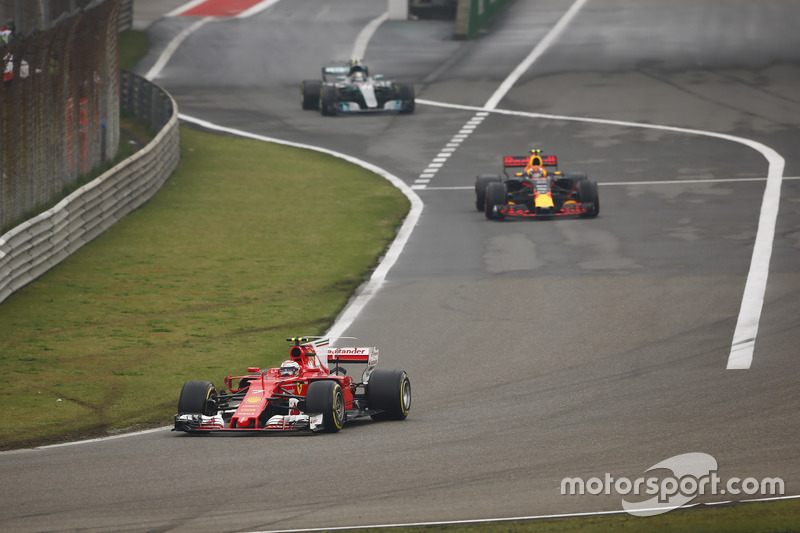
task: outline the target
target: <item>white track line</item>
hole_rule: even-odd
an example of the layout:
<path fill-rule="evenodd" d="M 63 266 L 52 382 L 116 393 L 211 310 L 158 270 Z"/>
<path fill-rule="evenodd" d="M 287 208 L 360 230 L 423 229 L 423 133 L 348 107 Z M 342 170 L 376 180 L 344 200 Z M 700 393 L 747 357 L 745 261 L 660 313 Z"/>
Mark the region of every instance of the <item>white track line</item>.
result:
<path fill-rule="evenodd" d="M 214 19 L 213 17 L 206 17 L 197 21 L 179 33 L 167 46 L 161 54 L 156 62 L 144 76 L 146 79 L 151 81 L 160 75 L 160 73 L 185 39 L 189 37 L 193 32 Z"/>
<path fill-rule="evenodd" d="M 144 76 L 148 80 L 152 81 L 159 76 L 166 65 L 182 43 L 193 33 L 205 24 L 218 19 L 215 17 L 204 17 L 183 30 L 173 39 L 170 42 L 152 67 Z M 264 1 L 238 14 L 235 18 L 246 18 L 259 13 L 279 2 L 281 0 L 264 0 Z M 207 0 L 193 0 L 164 15 L 166 17 L 170 17 L 179 16 L 183 13 L 205 2 Z"/>
<path fill-rule="evenodd" d="M 357 37 L 352 51 L 351 58 L 360 59 L 364 57 L 368 43 L 381 24 L 388 19 L 388 11 L 369 22 L 361 31 Z"/>
<path fill-rule="evenodd" d="M 264 0 L 264 1 L 238 14 L 235 18 L 247 18 L 255 15 L 265 10 L 275 4 L 281 0 Z"/>
<path fill-rule="evenodd" d="M 188 2 L 165 14 L 164 17 L 174 17 L 179 16 L 183 13 L 205 2 L 207 0 L 193 0 Z"/>
<path fill-rule="evenodd" d="M 602 187 L 617 186 L 626 186 L 679 185 L 694 184 L 711 183 L 715 184 L 726 183 L 759 182 L 765 182 L 768 178 L 762 177 L 760 178 L 751 178 L 729 179 L 724 178 L 718 179 L 673 180 L 643 181 L 617 182 L 601 182 L 597 184 Z M 424 190 L 428 191 L 441 191 L 474 190 L 474 184 L 467 186 L 453 186 L 429 187 Z M 783 181 L 800 179 L 800 177 L 783 177 Z"/>
<path fill-rule="evenodd" d="M 508 92 L 518 80 L 530 67 L 556 40 L 588 0 L 576 0 L 545 36 L 526 57 L 504 80 L 487 101 L 454 137 L 450 141 L 447 147 L 456 142 L 461 143 L 472 133 L 488 114 L 486 111 L 494 110 L 499 102 Z M 426 168 L 414 182 L 412 188 L 418 190 L 428 188 L 431 181 L 443 164 L 434 162 Z"/>
<path fill-rule="evenodd" d="M 524 516 L 503 518 L 494 518 L 447 521 L 419 522 L 403 524 L 377 524 L 373 525 L 296 529 L 252 531 L 248 533 L 312 533 L 326 531 L 356 531 L 366 529 L 401 528 L 418 527 L 435 527 L 459 525 L 492 524 L 514 522 L 578 518 L 583 518 L 595 516 L 604 516 L 629 514 L 623 510 L 608 511 Z M 798 499 L 800 495 L 792 495 L 766 498 L 731 501 L 714 502 L 699 504 L 685 505 L 680 508 L 684 509 L 695 507 L 712 507 L 724 505 L 771 502 Z M 651 510 L 663 511 L 663 508 L 655 508 Z"/>
<path fill-rule="evenodd" d="M 534 48 L 529 54 L 508 76 L 484 105 L 482 109 L 491 110 L 496 108 L 500 101 L 509 91 L 518 80 L 530 67 L 536 60 L 540 58 L 562 33 L 578 12 L 588 0 L 577 0 L 565 13 L 546 35 Z"/>

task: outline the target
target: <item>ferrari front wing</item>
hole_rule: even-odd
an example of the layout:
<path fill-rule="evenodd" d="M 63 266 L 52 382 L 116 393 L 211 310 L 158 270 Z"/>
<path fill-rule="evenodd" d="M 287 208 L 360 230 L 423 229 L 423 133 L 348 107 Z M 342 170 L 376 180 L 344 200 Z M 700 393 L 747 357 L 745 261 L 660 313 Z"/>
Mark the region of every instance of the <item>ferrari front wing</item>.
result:
<path fill-rule="evenodd" d="M 183 431 L 189 433 L 207 433 L 218 432 L 235 433 L 248 432 L 253 433 L 276 432 L 309 431 L 314 432 L 322 429 L 322 414 L 314 415 L 299 414 L 295 415 L 274 415 L 269 419 L 264 427 L 258 428 L 249 427 L 243 428 L 237 427 L 231 428 L 225 422 L 221 414 L 210 416 L 195 414 L 179 414 L 175 416 L 173 431 Z"/>

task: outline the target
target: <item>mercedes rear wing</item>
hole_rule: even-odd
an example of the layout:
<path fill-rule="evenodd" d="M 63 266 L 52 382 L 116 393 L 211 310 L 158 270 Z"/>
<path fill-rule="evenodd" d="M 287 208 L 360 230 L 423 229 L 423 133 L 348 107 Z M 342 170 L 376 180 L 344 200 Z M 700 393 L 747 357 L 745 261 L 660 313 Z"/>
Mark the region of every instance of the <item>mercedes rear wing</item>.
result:
<path fill-rule="evenodd" d="M 332 76 L 337 79 L 345 78 L 351 69 L 347 66 L 336 65 L 338 66 L 323 66 L 321 70 L 323 80 L 328 81 L 328 76 Z"/>

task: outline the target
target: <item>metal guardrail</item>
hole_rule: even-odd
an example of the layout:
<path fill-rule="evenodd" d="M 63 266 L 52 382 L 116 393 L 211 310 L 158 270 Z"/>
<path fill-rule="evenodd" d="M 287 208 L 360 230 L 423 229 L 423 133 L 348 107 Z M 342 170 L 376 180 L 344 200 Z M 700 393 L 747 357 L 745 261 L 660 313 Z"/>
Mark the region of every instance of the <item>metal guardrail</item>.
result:
<path fill-rule="evenodd" d="M 159 131 L 171 120 L 174 110 L 172 97 L 156 85 L 136 74 L 122 70 L 120 77 L 120 109 L 132 114 L 137 120 L 146 124 L 155 131 Z"/>
<path fill-rule="evenodd" d="M 129 110 L 138 116 L 150 114 L 149 121 L 153 124 L 163 123 L 157 136 L 144 148 L 91 182 L 79 188 L 49 210 L 19 225 L 0 237 L 0 303 L 17 290 L 35 279 L 105 231 L 123 217 L 154 196 L 177 166 L 180 155 L 177 105 L 169 94 L 141 77 L 128 73 L 122 73 L 128 81 L 121 85 L 121 107 L 143 99 L 130 94 L 150 95 L 146 100 L 149 105 Z"/>

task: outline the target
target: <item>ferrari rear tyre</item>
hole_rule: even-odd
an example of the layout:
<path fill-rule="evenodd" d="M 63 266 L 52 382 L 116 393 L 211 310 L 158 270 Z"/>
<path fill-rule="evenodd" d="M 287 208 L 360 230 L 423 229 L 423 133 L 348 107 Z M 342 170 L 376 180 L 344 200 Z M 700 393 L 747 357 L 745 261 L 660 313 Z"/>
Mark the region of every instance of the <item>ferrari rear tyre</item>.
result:
<path fill-rule="evenodd" d="M 309 384 L 306 395 L 306 413 L 312 415 L 321 413 L 323 416 L 323 432 L 331 433 L 338 432 L 342 427 L 346 419 L 346 412 L 343 392 L 341 387 L 338 382 L 331 380 L 323 380 L 319 381 L 315 381 Z"/>
<path fill-rule="evenodd" d="M 371 374 L 366 388 L 366 392 L 369 408 L 383 411 L 371 416 L 374 420 L 401 420 L 406 418 L 411 408 L 411 387 L 409 377 L 405 371 L 397 370 L 386 370 L 376 369 Z"/>
<path fill-rule="evenodd" d="M 414 112 L 415 108 L 415 92 L 413 84 L 407 83 L 398 83 L 398 88 L 399 98 L 402 102 L 402 106 L 399 112 L 403 114 L 410 114 Z"/>
<path fill-rule="evenodd" d="M 302 80 L 300 87 L 300 96 L 302 109 L 307 110 L 320 110 L 320 91 L 323 83 L 319 80 Z"/>
<path fill-rule="evenodd" d="M 178 414 L 199 414 L 209 416 L 217 415 L 217 393 L 213 384 L 206 381 L 193 380 L 185 383 L 181 391 L 178 402 Z"/>
<path fill-rule="evenodd" d="M 488 219 L 495 219 L 500 220 L 504 218 L 504 216 L 495 212 L 495 206 L 507 205 L 507 189 L 505 184 L 501 182 L 490 182 L 486 188 L 486 197 L 484 209 L 485 214 Z"/>
<path fill-rule="evenodd" d="M 483 212 L 485 209 L 486 193 L 486 189 L 489 183 L 494 182 L 500 182 L 502 181 L 500 176 L 487 174 L 477 175 L 475 179 L 475 186 L 476 200 L 475 204 L 478 211 Z"/>
<path fill-rule="evenodd" d="M 593 206 L 590 211 L 579 216 L 586 218 L 596 217 L 599 213 L 600 208 L 598 186 L 596 182 L 587 179 L 587 180 L 578 181 L 577 185 L 578 199 L 583 203 L 591 203 Z"/>
<path fill-rule="evenodd" d="M 337 111 L 336 107 L 337 101 L 337 90 L 335 86 L 331 85 L 322 85 L 321 90 L 321 95 L 320 110 L 322 115 L 327 116 L 333 116 L 337 115 Z"/>

